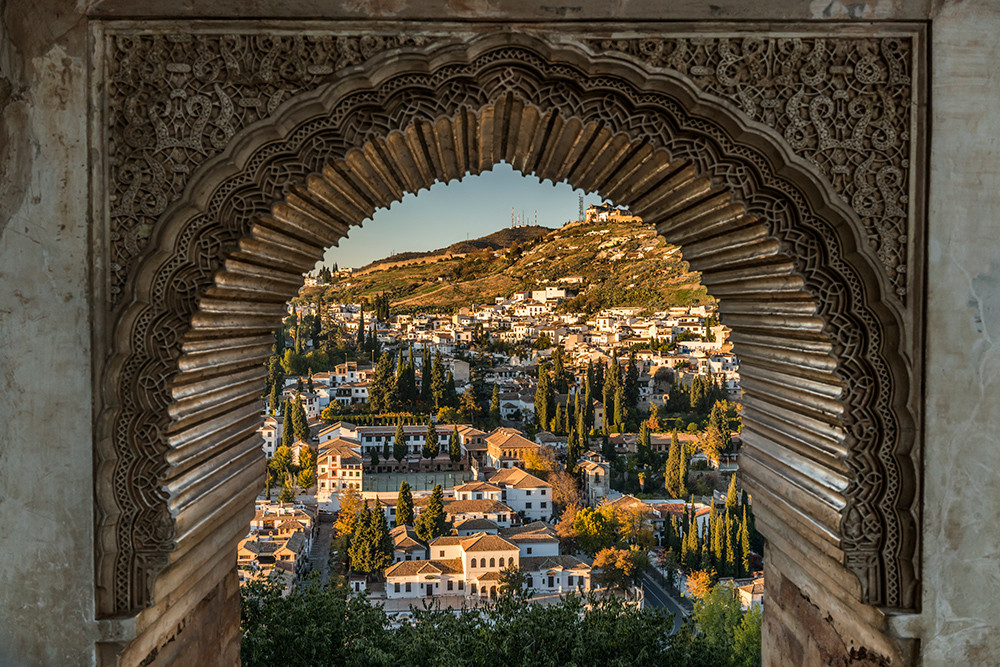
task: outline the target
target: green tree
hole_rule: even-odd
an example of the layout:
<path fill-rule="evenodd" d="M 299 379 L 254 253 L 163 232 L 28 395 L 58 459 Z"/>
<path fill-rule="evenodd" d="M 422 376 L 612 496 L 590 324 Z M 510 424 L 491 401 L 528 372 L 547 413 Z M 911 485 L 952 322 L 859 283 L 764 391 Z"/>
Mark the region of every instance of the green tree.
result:
<path fill-rule="evenodd" d="M 316 482 L 315 469 L 311 467 L 301 469 L 298 475 L 298 486 L 304 491 L 309 489 L 314 486 Z"/>
<path fill-rule="evenodd" d="M 294 502 L 295 495 L 290 482 L 289 476 L 286 475 L 286 477 L 279 495 L 277 501 L 282 504 Z"/>
<path fill-rule="evenodd" d="M 435 411 L 447 404 L 448 387 L 447 386 L 447 376 L 444 369 L 442 358 L 440 352 L 436 352 L 431 367 L 430 379 L 431 385 L 431 398 Z"/>
<path fill-rule="evenodd" d="M 426 509 L 416 518 L 414 526 L 419 538 L 426 542 L 445 534 L 450 529 L 443 506 L 443 490 L 439 483 L 433 489 Z"/>
<path fill-rule="evenodd" d="M 676 430 L 673 430 L 671 437 L 664 477 L 665 486 L 669 494 L 674 497 L 684 498 L 679 493 L 678 484 L 680 465 L 681 449 L 678 435 Z"/>
<path fill-rule="evenodd" d="M 310 432 L 306 415 L 301 400 L 301 396 L 297 391 L 295 397 L 292 403 L 292 427 L 295 440 L 307 442 L 309 438 Z"/>
<path fill-rule="evenodd" d="M 398 407 L 398 397 L 394 371 L 392 354 L 385 352 L 380 355 L 373 372 L 369 387 L 369 402 L 373 411 L 377 413 L 382 412 L 391 412 Z"/>
<path fill-rule="evenodd" d="M 340 506 L 337 515 L 337 519 L 335 527 L 339 536 L 351 536 L 354 534 L 356 525 L 361 512 L 366 507 L 365 502 L 362 498 L 359 491 L 352 487 L 340 492 L 339 501 Z"/>
<path fill-rule="evenodd" d="M 762 607 L 753 607 L 744 614 L 739 624 L 734 630 L 732 652 L 733 664 L 737 667 L 760 667 L 762 663 L 761 654 L 761 639 Z"/>
<path fill-rule="evenodd" d="M 436 428 L 433 419 L 428 419 L 427 428 L 425 436 L 425 442 L 422 451 L 423 458 L 432 459 L 436 458 L 440 449 Z"/>
<path fill-rule="evenodd" d="M 555 410 L 555 401 L 547 365 L 543 364 L 538 367 L 538 382 L 536 388 L 534 400 L 534 405 L 536 418 L 541 428 L 548 428 L 550 422 L 554 416 Z"/>
<path fill-rule="evenodd" d="M 489 413 L 489 428 L 494 429 L 500 425 L 501 414 L 500 407 L 500 402 L 499 385 L 493 384 Z"/>
<path fill-rule="evenodd" d="M 276 477 L 282 477 L 287 473 L 292 465 L 292 452 L 291 448 L 285 445 L 281 445 L 276 450 L 274 455 L 271 460 L 269 465 Z"/>
<path fill-rule="evenodd" d="M 393 457 L 400 463 L 407 453 L 407 446 L 403 428 L 402 419 L 398 417 L 393 444 Z"/>
<path fill-rule="evenodd" d="M 685 451 L 681 451 L 679 457 L 679 464 L 677 482 L 677 492 L 679 498 L 685 498 L 688 494 L 688 488 L 687 484 L 688 474 L 688 457 Z"/>
<path fill-rule="evenodd" d="M 573 524 L 573 528 L 578 535 L 576 539 L 580 547 L 588 554 L 595 555 L 600 551 L 613 545 L 616 540 L 616 534 L 618 526 L 617 518 L 611 508 L 607 505 L 597 508 L 582 508 L 576 514 Z"/>
<path fill-rule="evenodd" d="M 477 402 L 473 385 L 467 386 L 460 399 L 458 408 L 460 420 L 466 423 L 474 423 L 480 411 L 480 407 Z"/>
<path fill-rule="evenodd" d="M 311 447 L 305 446 L 307 447 L 300 447 L 299 452 L 298 464 L 301 469 L 314 469 L 316 465 L 316 452 Z"/>
<path fill-rule="evenodd" d="M 364 303 L 362 302 L 360 306 L 356 345 L 358 351 L 363 353 L 366 349 L 366 343 L 364 315 Z"/>
<path fill-rule="evenodd" d="M 396 515 L 395 522 L 397 526 L 404 525 L 413 525 L 414 517 L 413 501 L 410 486 L 406 481 L 401 481 L 397 498 Z"/>
<path fill-rule="evenodd" d="M 377 448 L 373 447 L 371 451 L 370 458 L 370 466 L 372 471 L 377 470 L 377 466 L 379 465 L 380 461 L 379 453 Z"/>
<path fill-rule="evenodd" d="M 281 445 L 287 447 L 291 447 L 295 440 L 294 434 L 293 417 L 293 411 L 288 401 L 285 401 L 282 406 L 283 417 L 282 426 L 282 434 Z"/>
<path fill-rule="evenodd" d="M 432 367 L 430 351 L 425 345 L 422 352 L 420 401 L 429 407 L 433 402 L 432 379 Z"/>
<path fill-rule="evenodd" d="M 740 523 L 739 536 L 740 565 L 741 571 L 741 576 L 747 576 L 751 573 L 750 560 L 751 551 L 750 547 L 749 528 L 747 520 L 746 507 L 744 504 L 743 509 L 742 519 Z"/>
<path fill-rule="evenodd" d="M 617 386 L 615 390 L 614 401 L 614 427 L 617 432 L 624 432 L 626 421 L 626 400 L 623 386 Z"/>
<path fill-rule="evenodd" d="M 716 585 L 703 597 L 695 603 L 693 617 L 698 629 L 705 639 L 707 664 L 729 664 L 733 653 L 734 634 L 742 619 L 740 604 L 729 585 Z"/>
<path fill-rule="evenodd" d="M 734 473 L 730 478 L 730 480 L 727 491 L 727 496 L 725 505 L 727 510 L 735 509 L 738 502 L 738 492 L 736 475 Z"/>
<path fill-rule="evenodd" d="M 453 464 L 458 464 L 462 458 L 459 432 L 456 424 L 449 438 L 449 458 Z"/>

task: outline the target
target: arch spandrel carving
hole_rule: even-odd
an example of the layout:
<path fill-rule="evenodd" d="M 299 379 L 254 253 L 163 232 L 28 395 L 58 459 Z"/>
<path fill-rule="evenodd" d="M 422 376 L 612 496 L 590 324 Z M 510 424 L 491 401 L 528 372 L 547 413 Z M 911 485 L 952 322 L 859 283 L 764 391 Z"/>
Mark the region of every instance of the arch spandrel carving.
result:
<path fill-rule="evenodd" d="M 232 140 L 224 153 L 205 164 L 184 195 L 158 222 L 118 323 L 115 354 L 106 377 L 107 404 L 99 486 L 102 507 L 99 576 L 109 595 L 103 603 L 107 613 L 123 613 L 151 603 L 159 567 L 171 571 L 204 537 L 203 494 L 254 478 L 254 420 L 262 360 L 277 316 L 268 308 L 295 294 L 302 273 L 353 225 L 408 192 L 508 161 L 521 171 L 613 196 L 653 222 L 670 241 L 684 244 L 685 256 L 717 296 L 745 368 L 747 452 L 743 464 L 756 501 L 766 504 L 816 550 L 859 575 L 861 602 L 895 608 L 914 607 L 916 478 L 910 457 L 913 418 L 905 411 L 908 367 L 898 351 L 899 314 L 885 297 L 892 290 L 857 218 L 829 184 L 777 134 L 677 75 L 526 35 L 499 33 L 406 55 L 377 55 L 333 84 L 302 95 Z"/>

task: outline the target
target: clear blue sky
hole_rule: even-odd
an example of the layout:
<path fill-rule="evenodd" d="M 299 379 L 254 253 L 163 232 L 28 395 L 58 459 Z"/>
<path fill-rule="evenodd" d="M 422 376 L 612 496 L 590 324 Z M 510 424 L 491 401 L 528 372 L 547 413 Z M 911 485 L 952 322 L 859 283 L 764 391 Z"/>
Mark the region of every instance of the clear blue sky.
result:
<path fill-rule="evenodd" d="M 511 206 L 519 216 L 523 212 L 526 224 L 534 224 L 534 210 L 538 211 L 538 225 L 556 228 L 568 221 L 578 219 L 578 195 L 584 192 L 563 183 L 554 186 L 549 182 L 542 183 L 535 176 L 524 176 L 506 164 L 497 164 L 492 171 L 447 184 L 439 183 L 417 195 L 409 194 L 388 209 L 380 209 L 360 227 L 353 227 L 348 237 L 326 252 L 324 262 L 329 265 L 335 262 L 341 267 L 359 267 L 395 252 L 424 251 L 442 248 L 461 240 L 477 238 L 509 226 L 511 222 Z M 585 194 L 585 206 L 600 203 L 602 199 L 596 194 Z"/>

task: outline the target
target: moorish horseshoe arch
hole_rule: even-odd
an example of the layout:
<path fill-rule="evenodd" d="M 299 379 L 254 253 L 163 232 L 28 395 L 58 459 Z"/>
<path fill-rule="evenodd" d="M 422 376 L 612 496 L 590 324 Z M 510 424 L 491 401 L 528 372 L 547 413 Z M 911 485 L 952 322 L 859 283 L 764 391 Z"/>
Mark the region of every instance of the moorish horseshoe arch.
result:
<path fill-rule="evenodd" d="M 503 31 L 462 42 L 375 57 L 326 86 L 300 95 L 235 138 L 191 180 L 181 200 L 162 216 L 115 319 L 114 354 L 105 371 L 97 469 L 99 609 L 106 617 L 134 613 L 183 588 L 241 537 L 264 470 L 255 428 L 263 365 L 283 304 L 301 285 L 301 274 L 356 224 L 408 192 L 488 169 L 501 160 L 552 182 L 565 181 L 628 205 L 682 250 L 716 298 L 741 358 L 746 396 L 744 469 L 769 540 L 800 539 L 808 552 L 858 576 L 838 595 L 892 610 L 917 607 L 917 476 L 912 455 L 914 424 L 907 407 L 911 365 L 898 351 L 901 321 L 874 253 L 863 242 L 858 219 L 810 164 L 795 155 L 778 133 L 746 119 L 734 105 L 700 92 L 679 74 L 651 70 L 627 58 L 595 54 L 582 47 L 552 45 L 537 36 Z"/>

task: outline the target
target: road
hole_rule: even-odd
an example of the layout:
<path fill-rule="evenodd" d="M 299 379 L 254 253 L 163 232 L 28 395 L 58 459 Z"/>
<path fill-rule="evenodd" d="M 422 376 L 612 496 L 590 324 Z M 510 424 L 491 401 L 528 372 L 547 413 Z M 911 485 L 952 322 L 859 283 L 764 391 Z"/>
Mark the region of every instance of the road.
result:
<path fill-rule="evenodd" d="M 651 606 L 665 609 L 674 614 L 674 626 L 671 634 L 678 632 L 681 626 L 686 613 L 683 609 L 666 590 L 659 585 L 653 578 L 646 574 L 643 578 L 642 582 L 646 603 Z"/>

